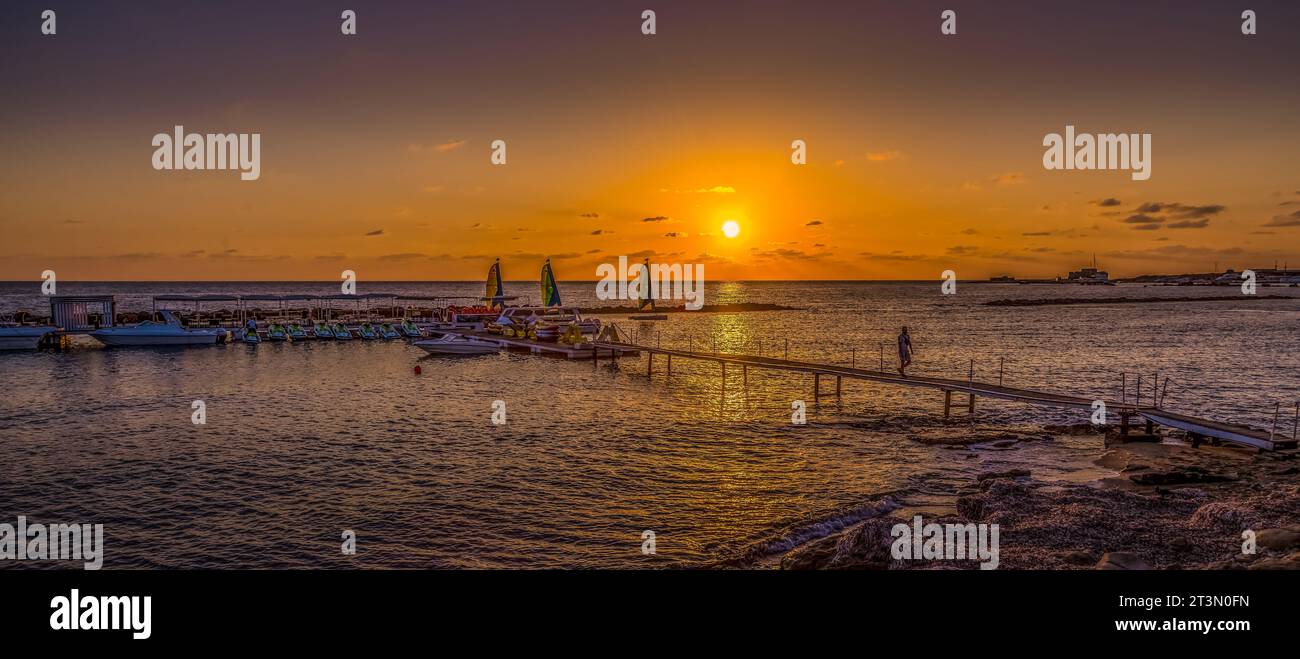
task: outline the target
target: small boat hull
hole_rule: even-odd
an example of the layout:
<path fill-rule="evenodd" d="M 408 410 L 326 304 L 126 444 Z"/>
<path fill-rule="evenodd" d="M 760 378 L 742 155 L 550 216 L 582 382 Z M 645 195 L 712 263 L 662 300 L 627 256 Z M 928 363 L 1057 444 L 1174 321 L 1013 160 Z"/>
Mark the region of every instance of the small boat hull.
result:
<path fill-rule="evenodd" d="M 431 354 L 446 355 L 477 355 L 492 354 L 500 351 L 501 347 L 491 343 L 464 338 L 453 335 L 446 335 L 440 338 L 417 341 L 412 344 Z"/>
<path fill-rule="evenodd" d="M 21 326 L 17 327 L 0 327 L 0 350 L 32 350 L 38 347 L 42 338 L 58 329 L 52 326 Z"/>

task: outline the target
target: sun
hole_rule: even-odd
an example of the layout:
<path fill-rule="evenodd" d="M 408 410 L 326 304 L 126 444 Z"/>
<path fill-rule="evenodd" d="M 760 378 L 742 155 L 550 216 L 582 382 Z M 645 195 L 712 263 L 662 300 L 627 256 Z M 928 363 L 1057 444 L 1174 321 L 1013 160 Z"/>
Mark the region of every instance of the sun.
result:
<path fill-rule="evenodd" d="M 740 226 L 735 220 L 728 220 L 722 225 L 721 229 L 724 235 L 728 238 L 735 238 L 740 232 Z"/>

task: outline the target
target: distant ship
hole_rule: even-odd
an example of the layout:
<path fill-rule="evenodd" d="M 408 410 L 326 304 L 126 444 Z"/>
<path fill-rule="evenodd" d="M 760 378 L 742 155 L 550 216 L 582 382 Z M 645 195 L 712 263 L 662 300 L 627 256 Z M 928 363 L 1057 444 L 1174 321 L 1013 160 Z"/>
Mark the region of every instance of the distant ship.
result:
<path fill-rule="evenodd" d="M 1003 276 L 993 277 L 989 279 L 989 283 L 1020 283 L 1015 277 L 1004 275 Z"/>
<path fill-rule="evenodd" d="M 1109 281 L 1108 272 L 1098 270 L 1096 267 L 1095 255 L 1094 254 L 1092 267 L 1086 267 L 1076 271 L 1071 271 L 1064 283 L 1068 283 L 1090 285 L 1115 285 L 1115 282 Z"/>

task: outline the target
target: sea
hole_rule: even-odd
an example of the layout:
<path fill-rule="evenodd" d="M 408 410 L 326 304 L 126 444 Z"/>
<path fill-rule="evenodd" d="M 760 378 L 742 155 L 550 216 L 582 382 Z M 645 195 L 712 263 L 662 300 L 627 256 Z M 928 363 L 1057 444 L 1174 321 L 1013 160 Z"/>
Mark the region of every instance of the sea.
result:
<path fill-rule="evenodd" d="M 0 352 L 0 522 L 103 524 L 105 569 L 446 568 L 678 568 L 753 564 L 863 519 L 885 495 L 913 511 L 941 510 L 980 472 L 1025 467 L 1039 479 L 1095 483 L 1116 475 L 1096 463 L 1105 450 L 1101 435 L 1085 432 L 1091 410 L 1062 410 L 980 398 L 973 417 L 962 406 L 945 419 L 942 392 L 844 380 L 839 397 L 828 377 L 816 397 L 811 375 L 728 368 L 725 383 L 717 363 L 676 360 L 670 377 L 661 357 L 648 377 L 646 356 L 590 362 L 516 353 L 435 358 L 404 341 L 310 341 L 181 348 L 107 348 L 80 336 L 65 352 Z M 936 282 L 734 282 L 708 282 L 705 304 L 768 303 L 792 310 L 673 313 L 664 321 L 633 321 L 623 314 L 601 316 L 644 344 L 894 369 L 899 328 L 908 327 L 916 352 L 909 374 L 967 378 L 1108 400 L 1140 396 L 1170 409 L 1290 433 L 1300 390 L 1300 288 L 1260 288 L 1257 295 L 1217 302 L 1199 299 L 1238 294 L 1237 288 L 961 283 L 947 296 Z M 60 282 L 59 294 L 115 294 L 119 311 L 149 310 L 152 296 L 163 294 L 333 294 L 338 282 Z M 362 282 L 356 292 L 479 297 L 482 282 Z M 946 449 L 917 438 L 1003 429 L 1041 440 Z M 23 310 L 49 314 L 37 282 L 0 282 L 0 315 Z M 564 303 L 600 307 L 594 282 L 560 282 Z M 991 300 L 1094 299 L 1078 305 L 993 306 Z M 79 568 L 80 561 L 0 561 L 0 568 Z M 505 282 L 506 294 L 538 300 L 536 282 Z M 1104 302 L 1114 297 L 1181 299 L 1128 305 Z M 206 423 L 194 423 L 195 401 L 202 401 Z M 806 409 L 806 424 L 792 422 L 798 407 Z"/>

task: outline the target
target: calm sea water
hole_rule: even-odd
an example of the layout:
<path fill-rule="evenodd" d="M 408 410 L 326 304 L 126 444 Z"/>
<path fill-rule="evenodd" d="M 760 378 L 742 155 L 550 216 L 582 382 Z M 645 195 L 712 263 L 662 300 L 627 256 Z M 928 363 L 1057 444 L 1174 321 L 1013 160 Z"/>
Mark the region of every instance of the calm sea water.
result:
<path fill-rule="evenodd" d="M 854 520 L 857 507 L 890 490 L 919 507 L 980 471 L 1023 464 L 1041 477 L 1080 480 L 1099 476 L 1091 461 L 1103 451 L 1097 436 L 1065 436 L 1012 451 L 950 451 L 909 441 L 911 432 L 960 432 L 969 422 L 962 414 L 943 421 L 941 393 L 845 381 L 844 397 L 813 401 L 811 376 L 752 374 L 747 388 L 733 369 L 723 396 L 717 365 L 675 362 L 672 379 L 645 377 L 645 357 L 598 365 L 514 354 L 436 359 L 403 342 L 312 342 L 175 349 L 105 349 L 88 338 L 66 353 L 0 353 L 0 520 L 103 523 L 107 568 L 225 568 L 676 567 L 731 557 L 756 546 L 778 549 Z M 645 324 L 609 317 L 644 340 L 685 347 L 688 342 L 734 352 L 785 351 L 793 358 L 877 365 L 883 342 L 887 367 L 898 326 L 909 326 L 918 352 L 914 373 L 965 377 L 973 359 L 977 378 L 996 380 L 1001 357 L 1008 384 L 1108 398 L 1118 397 L 1122 372 L 1148 374 L 1170 378 L 1165 407 L 1269 427 L 1278 401 L 1286 408 L 1300 397 L 1300 290 L 1259 289 L 1296 299 L 1196 302 L 1194 297 L 1232 294 L 1236 289 L 959 284 L 957 296 L 940 296 L 937 284 L 726 282 L 707 287 L 707 303 L 769 302 L 801 307 L 801 311 L 672 315 L 669 321 Z M 120 310 L 147 309 L 149 296 L 162 293 L 330 293 L 336 283 L 60 284 L 60 293 L 116 293 Z M 1087 423 L 1086 413 L 980 400 L 979 423 L 1032 430 L 1048 424 Z M 1187 296 L 1188 301 L 1142 305 L 989 307 L 988 299 L 1068 296 Z M 374 283 L 359 291 L 478 296 L 479 283 Z M 36 283 L 0 283 L 0 311 L 44 310 Z M 566 302 L 595 305 L 593 284 L 561 283 Z M 808 401 L 809 425 L 790 425 L 790 405 L 795 398 Z M 508 424 L 494 427 L 490 419 L 494 400 L 505 401 Z M 206 401 L 207 425 L 191 424 L 191 402 Z M 343 530 L 358 534 L 357 554 L 340 553 Z M 507 283 L 507 292 L 538 298 L 533 283 Z M 641 554 L 644 530 L 656 532 L 657 554 Z M 28 561 L 23 567 L 67 565 Z"/>

